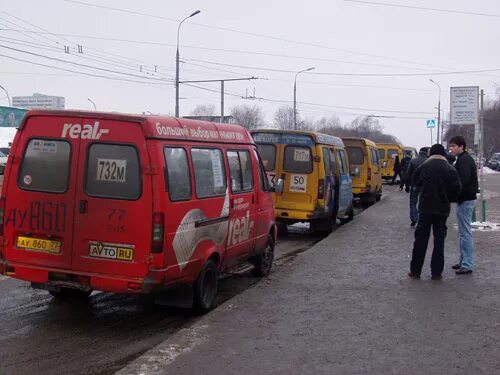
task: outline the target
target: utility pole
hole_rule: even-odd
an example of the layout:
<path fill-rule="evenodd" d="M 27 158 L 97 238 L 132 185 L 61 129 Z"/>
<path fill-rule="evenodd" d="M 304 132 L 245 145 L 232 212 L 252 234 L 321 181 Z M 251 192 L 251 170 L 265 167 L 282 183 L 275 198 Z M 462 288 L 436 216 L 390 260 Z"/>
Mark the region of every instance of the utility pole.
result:
<path fill-rule="evenodd" d="M 296 117 L 297 113 L 296 106 L 296 86 L 297 76 L 301 73 L 313 70 L 316 69 L 313 67 L 312 67 L 298 71 L 295 75 L 294 82 L 294 96 L 293 105 L 294 103 L 293 112 L 293 121 L 294 129 L 292 130 L 297 130 L 297 124 Z"/>
<path fill-rule="evenodd" d="M 481 89 L 480 94 L 480 113 L 479 124 L 480 128 L 479 151 L 479 158 L 478 158 L 480 169 L 480 198 L 482 214 L 482 222 L 486 222 L 486 208 L 483 194 L 484 188 L 483 180 L 484 156 L 484 112 L 483 114 L 484 108 L 484 91 L 485 90 Z"/>
<path fill-rule="evenodd" d="M 8 91 L 1 85 L 0 84 L 0 89 L 4 90 L 7 96 L 8 102 L 10 107 L 11 106 L 12 106 L 10 97 Z"/>
<path fill-rule="evenodd" d="M 220 122 L 224 124 L 224 83 L 227 81 L 237 81 L 252 80 L 259 79 L 256 77 L 251 76 L 253 77 L 241 78 L 224 79 L 204 80 L 196 80 L 182 81 L 178 82 L 183 84 L 190 83 L 205 83 L 216 82 L 220 82 L 221 86 L 221 109 Z"/>
<path fill-rule="evenodd" d="M 175 105 L 175 117 L 179 117 L 179 65 L 180 61 L 179 48 L 179 39 L 180 29 L 183 22 L 192 17 L 200 13 L 201 12 L 200 10 L 196 10 L 196 11 L 192 13 L 188 16 L 186 17 L 179 23 L 177 33 L 177 38 L 176 59 L 176 73 L 175 86 L 176 90 Z"/>
<path fill-rule="evenodd" d="M 441 125 L 440 121 L 440 117 L 441 113 L 440 108 L 441 88 L 440 85 L 438 83 L 431 79 L 428 80 L 438 87 L 439 91 L 438 104 L 438 106 L 437 129 L 437 137 L 436 135 L 437 140 L 436 143 L 440 143 L 440 125 Z M 442 138 L 441 141 L 442 143 Z"/>

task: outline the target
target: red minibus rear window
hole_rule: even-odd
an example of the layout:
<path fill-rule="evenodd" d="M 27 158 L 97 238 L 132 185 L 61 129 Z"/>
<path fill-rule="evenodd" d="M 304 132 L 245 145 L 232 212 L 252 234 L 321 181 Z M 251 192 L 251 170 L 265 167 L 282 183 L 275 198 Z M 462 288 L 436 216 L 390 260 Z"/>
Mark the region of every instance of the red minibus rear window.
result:
<path fill-rule="evenodd" d="M 99 144 L 95 143 L 89 147 L 88 154 L 85 191 L 89 196 L 107 198 L 134 200 L 139 198 L 141 193 L 142 184 L 138 154 L 134 146 L 126 145 L 104 144 Z"/>
<path fill-rule="evenodd" d="M 21 163 L 18 176 L 18 185 L 21 189 L 28 190 L 55 193 L 63 193 L 67 191 L 68 186 L 71 150 L 71 146 L 69 142 L 65 141 L 45 139 L 31 139 L 26 148 Z"/>

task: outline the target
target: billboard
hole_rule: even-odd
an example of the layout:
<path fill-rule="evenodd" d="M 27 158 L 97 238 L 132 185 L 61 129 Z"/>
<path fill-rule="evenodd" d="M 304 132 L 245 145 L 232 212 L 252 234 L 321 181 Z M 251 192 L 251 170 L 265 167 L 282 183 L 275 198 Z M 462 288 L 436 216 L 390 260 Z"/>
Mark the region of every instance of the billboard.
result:
<path fill-rule="evenodd" d="M 479 86 L 469 86 L 465 87 L 450 87 L 450 99 L 451 125 L 477 125 L 479 117 Z"/>
<path fill-rule="evenodd" d="M 0 127 L 11 127 L 18 128 L 24 116 L 27 111 L 26 109 L 21 109 L 13 107 L 0 106 Z"/>

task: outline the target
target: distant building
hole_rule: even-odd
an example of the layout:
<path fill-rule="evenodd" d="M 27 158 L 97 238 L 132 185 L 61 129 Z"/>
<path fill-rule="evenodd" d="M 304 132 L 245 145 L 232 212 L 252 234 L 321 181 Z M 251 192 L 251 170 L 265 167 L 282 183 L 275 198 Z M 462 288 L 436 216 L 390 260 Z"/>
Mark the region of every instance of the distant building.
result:
<path fill-rule="evenodd" d="M 65 97 L 52 96 L 36 93 L 31 96 L 16 96 L 12 97 L 12 106 L 15 107 L 27 109 L 65 109 Z"/>

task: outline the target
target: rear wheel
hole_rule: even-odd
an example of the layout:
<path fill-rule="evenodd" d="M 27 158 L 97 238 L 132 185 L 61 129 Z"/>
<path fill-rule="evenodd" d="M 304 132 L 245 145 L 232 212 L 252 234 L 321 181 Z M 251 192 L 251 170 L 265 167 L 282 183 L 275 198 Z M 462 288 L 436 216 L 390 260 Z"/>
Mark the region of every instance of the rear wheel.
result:
<path fill-rule="evenodd" d="M 203 314 L 211 310 L 215 307 L 218 288 L 218 271 L 213 260 L 209 259 L 201 271 L 193 286 L 193 310 L 199 314 Z"/>
<path fill-rule="evenodd" d="M 313 232 L 320 233 L 331 233 L 333 230 L 335 224 L 335 220 L 332 218 L 324 218 L 320 219 L 316 219 L 311 221 L 310 223 L 310 227 Z"/>
<path fill-rule="evenodd" d="M 345 217 L 340 219 L 341 223 L 343 224 L 353 220 L 354 214 L 354 208 L 352 204 L 351 205 L 346 213 L 346 215 Z"/>
<path fill-rule="evenodd" d="M 287 224 L 281 221 L 277 221 L 276 226 L 277 224 L 278 235 L 282 236 L 286 235 L 288 230 L 287 225 Z"/>
<path fill-rule="evenodd" d="M 259 255 L 251 259 L 250 262 L 254 267 L 251 271 L 254 276 L 263 277 L 268 276 L 272 269 L 274 257 L 274 242 L 272 236 L 268 235 L 266 244 L 263 252 Z"/>
<path fill-rule="evenodd" d="M 380 189 L 380 191 L 376 193 L 376 202 L 380 201 L 382 196 L 382 192 Z"/>

